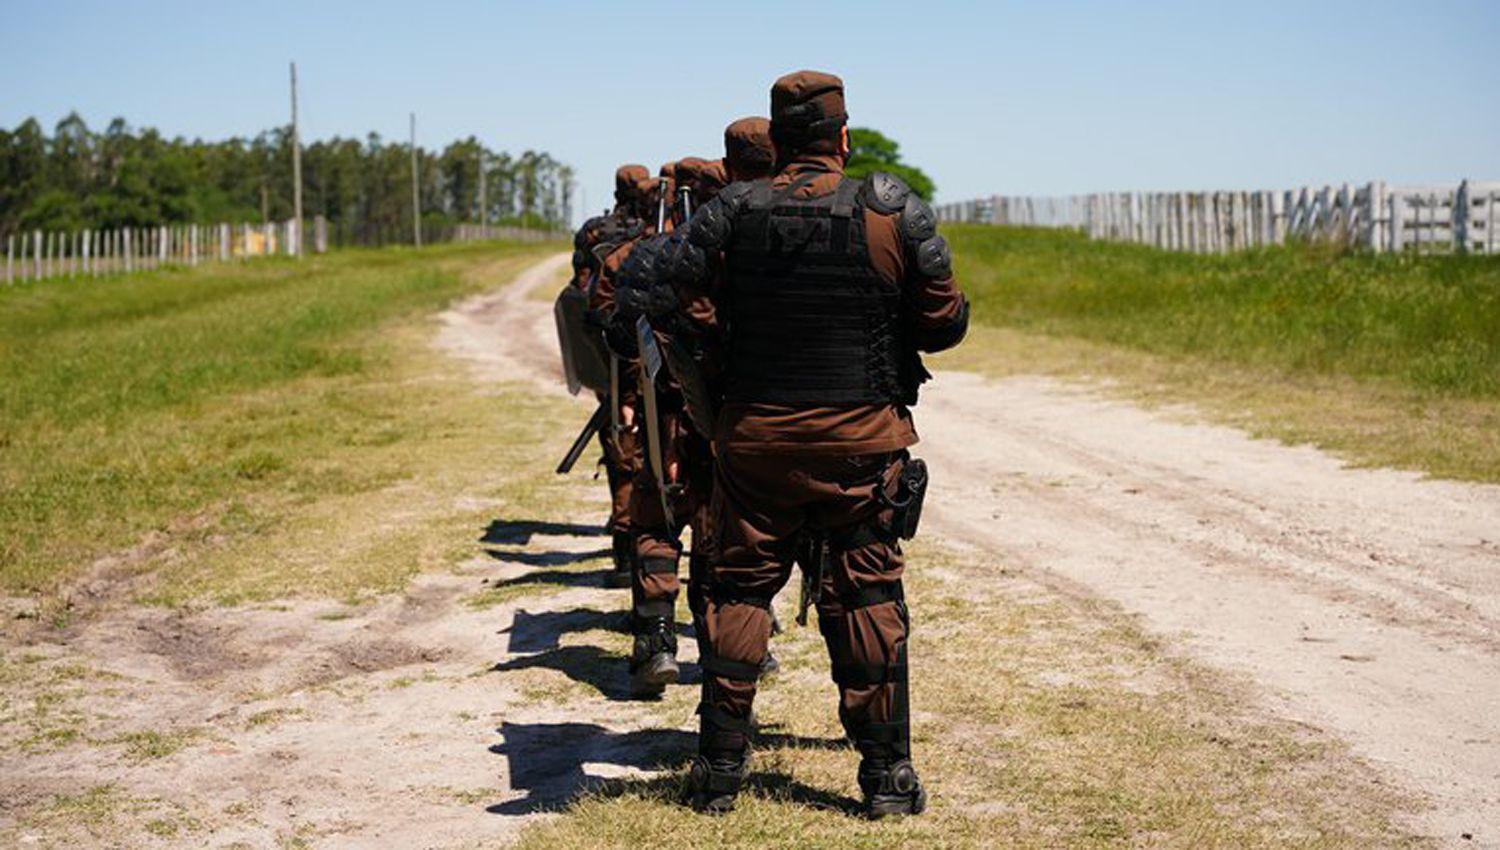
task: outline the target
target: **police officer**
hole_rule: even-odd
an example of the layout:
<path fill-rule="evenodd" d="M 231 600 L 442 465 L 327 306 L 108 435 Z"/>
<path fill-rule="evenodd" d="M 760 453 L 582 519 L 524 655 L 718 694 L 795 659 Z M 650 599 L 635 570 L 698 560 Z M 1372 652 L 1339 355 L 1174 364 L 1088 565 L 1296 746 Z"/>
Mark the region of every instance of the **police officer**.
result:
<path fill-rule="evenodd" d="M 601 280 L 603 263 L 598 254 L 599 248 L 626 244 L 640 237 L 645 231 L 644 208 L 648 202 L 641 192 L 642 183 L 650 176 L 644 165 L 628 164 L 619 167 L 615 174 L 615 207 L 607 214 L 588 219 L 574 236 L 573 277 L 568 284 L 584 293 L 594 310 L 596 330 L 603 327 L 598 312 L 599 299 L 595 292 Z M 629 520 L 629 505 L 635 478 L 642 465 L 642 450 L 630 421 L 618 431 L 601 428 L 599 435 L 610 498 L 608 528 L 611 534 L 613 568 L 607 582 L 614 587 L 629 587 L 635 556 L 635 547 Z M 628 393 L 621 394 L 627 397 L 608 400 L 619 407 L 627 420 L 633 419 Z"/>
<path fill-rule="evenodd" d="M 694 618 L 696 636 L 702 638 L 703 577 L 712 534 L 708 511 L 713 482 L 712 453 L 707 436 L 692 426 L 683 389 L 669 370 L 663 372 L 656 388 L 663 466 L 663 484 L 669 489 L 665 504 L 654 473 L 644 469 L 634 484 L 629 512 L 636 549 L 631 621 L 634 640 L 629 664 L 632 693 L 642 697 L 653 697 L 679 678 L 674 608 L 680 590 L 679 565 L 683 553 L 682 532 L 685 526 L 692 529 L 692 552 L 689 559 L 689 606 Z M 711 162 L 691 156 L 662 167 L 661 180 L 671 179 L 674 188 L 686 189 L 693 208 L 712 199 L 727 182 L 731 170 L 751 177 L 767 174 L 773 154 L 766 119 L 746 119 L 731 125 L 726 131 L 726 159 Z M 632 293 L 649 287 L 656 276 L 657 264 L 673 237 L 663 233 L 635 243 L 617 275 L 621 303 Z M 611 338 L 630 355 L 631 332 L 642 310 L 617 302 Z M 688 326 L 657 327 L 663 345 L 701 354 L 699 335 Z M 768 653 L 762 663 L 765 670 L 774 670 L 775 658 Z M 686 209 L 674 202 L 674 214 L 680 220 Z M 711 319 L 699 316 L 700 324 Z"/>
<path fill-rule="evenodd" d="M 924 467 L 906 452 L 917 441 L 909 408 L 926 376 L 919 354 L 956 346 L 967 330 L 968 308 L 951 275 L 949 253 L 930 207 L 891 174 L 876 174 L 860 182 L 842 174 L 849 151 L 843 84 L 835 75 L 804 70 L 778 79 L 771 90 L 771 133 L 776 153 L 776 173 L 770 178 L 733 183 L 695 213 L 687 228 L 687 246 L 668 265 L 686 310 L 705 297 L 723 336 L 722 402 L 714 428 L 715 484 L 711 512 L 715 539 L 707 569 L 699 751 L 688 776 L 689 801 L 700 811 L 729 810 L 747 773 L 753 701 L 771 630 L 770 601 L 788 580 L 799 547 L 816 542 L 803 564 L 819 571 L 817 614 L 839 693 L 839 718 L 862 756 L 857 775 L 869 816 L 920 813 L 927 797 L 911 762 L 907 660 L 909 618 L 901 583 L 905 562 L 899 541 L 913 533 L 925 484 Z"/>

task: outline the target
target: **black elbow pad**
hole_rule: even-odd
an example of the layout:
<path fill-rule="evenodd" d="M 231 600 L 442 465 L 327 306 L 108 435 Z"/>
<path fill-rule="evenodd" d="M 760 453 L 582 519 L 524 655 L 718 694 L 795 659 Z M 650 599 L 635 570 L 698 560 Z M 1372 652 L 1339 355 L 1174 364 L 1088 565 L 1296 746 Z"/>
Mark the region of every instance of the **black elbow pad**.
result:
<path fill-rule="evenodd" d="M 940 235 L 935 235 L 915 245 L 915 253 L 917 269 L 925 277 L 935 280 L 942 280 L 951 276 L 951 253 L 945 239 Z"/>
<path fill-rule="evenodd" d="M 927 331 L 924 335 L 924 349 L 934 352 L 947 350 L 959 344 L 965 337 L 968 329 L 970 312 L 968 303 L 965 299 L 961 304 L 958 316 L 946 325 Z"/>

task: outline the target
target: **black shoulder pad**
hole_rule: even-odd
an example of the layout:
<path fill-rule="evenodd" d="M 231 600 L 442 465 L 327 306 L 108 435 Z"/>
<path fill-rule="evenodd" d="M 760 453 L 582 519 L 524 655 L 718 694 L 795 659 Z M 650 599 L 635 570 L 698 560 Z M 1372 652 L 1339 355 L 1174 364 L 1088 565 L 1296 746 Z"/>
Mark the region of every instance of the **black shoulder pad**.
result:
<path fill-rule="evenodd" d="M 904 182 L 895 176 L 885 172 L 873 172 L 864 182 L 861 192 L 865 204 L 880 213 L 887 215 L 893 214 L 903 209 L 911 192 Z"/>
<path fill-rule="evenodd" d="M 595 216 L 585 221 L 575 235 L 574 244 L 576 248 L 587 250 L 596 241 L 601 230 L 605 223 L 604 218 Z"/>
<path fill-rule="evenodd" d="M 704 250 L 690 242 L 685 232 L 674 232 L 666 250 L 666 255 L 663 262 L 663 273 L 670 280 L 687 283 L 703 279 L 706 275 L 707 265 L 707 258 Z"/>
<path fill-rule="evenodd" d="M 688 225 L 688 237 L 691 243 L 703 250 L 712 251 L 720 250 L 727 244 L 731 228 L 731 213 L 723 193 L 716 197 L 695 211 Z"/>
<path fill-rule="evenodd" d="M 918 270 L 927 278 L 941 280 L 951 276 L 951 252 L 943 236 L 935 235 L 917 245 L 915 252 Z"/>
<path fill-rule="evenodd" d="M 753 189 L 753 181 L 737 181 L 728 185 L 715 196 L 724 200 L 727 209 L 732 213 L 738 213 L 745 201 L 750 195 Z"/>
<path fill-rule="evenodd" d="M 937 220 L 933 209 L 916 194 L 910 193 L 900 215 L 900 229 L 903 240 L 914 243 L 921 242 L 935 236 L 937 229 Z"/>

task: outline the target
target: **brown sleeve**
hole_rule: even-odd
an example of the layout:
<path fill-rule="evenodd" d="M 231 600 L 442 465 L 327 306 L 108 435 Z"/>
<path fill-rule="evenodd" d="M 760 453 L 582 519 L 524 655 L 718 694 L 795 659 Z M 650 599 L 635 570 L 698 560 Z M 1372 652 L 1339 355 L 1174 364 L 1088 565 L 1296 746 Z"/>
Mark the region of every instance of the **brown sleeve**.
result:
<path fill-rule="evenodd" d="M 597 284 L 594 289 L 589 308 L 601 313 L 613 312 L 614 306 L 615 280 L 622 265 L 634 246 L 634 242 L 627 242 L 608 254 L 602 263 Z"/>
<path fill-rule="evenodd" d="M 911 312 L 917 347 L 926 352 L 940 351 L 955 345 L 962 337 L 969 317 L 966 302 L 954 276 L 936 279 L 920 274 L 908 261 L 906 250 L 897 228 L 897 218 L 866 209 L 866 233 L 872 264 L 889 280 L 901 282 Z"/>

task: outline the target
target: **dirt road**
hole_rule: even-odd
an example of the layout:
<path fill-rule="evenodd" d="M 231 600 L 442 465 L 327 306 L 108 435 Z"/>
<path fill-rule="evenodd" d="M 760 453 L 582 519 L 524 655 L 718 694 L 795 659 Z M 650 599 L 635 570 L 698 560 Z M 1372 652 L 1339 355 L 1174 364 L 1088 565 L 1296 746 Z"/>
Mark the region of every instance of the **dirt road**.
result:
<path fill-rule="evenodd" d="M 185 612 L 125 605 L 100 613 L 80 629 L 12 651 L 5 686 L 27 697 L 5 710 L 37 726 L 33 740 L 6 752 L 0 776 L 0 843 L 53 846 L 86 825 L 117 817 L 163 846 L 314 844 L 345 846 L 473 846 L 505 839 L 541 811 L 565 802 L 590 778 L 653 769 L 652 753 L 691 747 L 689 709 L 670 730 L 652 710 L 624 700 L 621 623 L 598 612 L 619 610 L 619 592 L 604 589 L 600 529 L 589 524 L 519 521 L 498 503 L 480 554 L 449 572 L 423 574 L 404 594 L 357 607 L 324 600 Z M 1448 844 L 1500 845 L 1500 525 L 1500 488 L 1427 482 L 1399 472 L 1347 469 L 1315 450 L 1287 447 L 1112 401 L 1088 390 L 1031 378 L 991 382 L 966 374 L 941 374 L 916 411 L 935 481 L 926 533 L 984 551 L 993 563 L 1066 595 L 1113 600 L 1181 653 L 1243 677 L 1272 711 L 1338 736 L 1397 783 L 1430 796 L 1432 805 L 1419 828 Z M 565 255 L 534 267 L 513 284 L 444 313 L 437 344 L 490 386 L 519 380 L 560 398 L 550 307 L 527 293 L 556 279 Z M 581 479 L 575 485 L 592 520 L 602 487 Z M 54 723 L 62 715 L 79 718 L 82 737 Z M 562 678 L 565 700 L 537 698 Z M 473 605 L 475 592 L 496 591 L 490 608 Z"/>
<path fill-rule="evenodd" d="M 1109 598 L 1193 657 L 1251 678 L 1278 713 L 1336 735 L 1403 785 L 1430 796 L 1432 807 L 1420 829 L 1444 840 L 1500 843 L 1500 487 L 1429 481 L 1405 472 L 1349 468 L 1317 450 L 1252 439 L 1233 429 L 1193 423 L 1188 416 L 1147 412 L 1084 389 L 1038 378 L 989 381 L 970 374 L 944 373 L 930 384 L 917 411 L 921 447 L 935 474 L 928 530 L 981 549 L 1059 591 Z M 533 336 L 530 345 L 509 344 L 517 352 L 552 351 L 542 306 L 513 289 L 497 305 L 529 316 L 516 325 Z M 528 360 L 555 387 L 554 361 Z"/>

